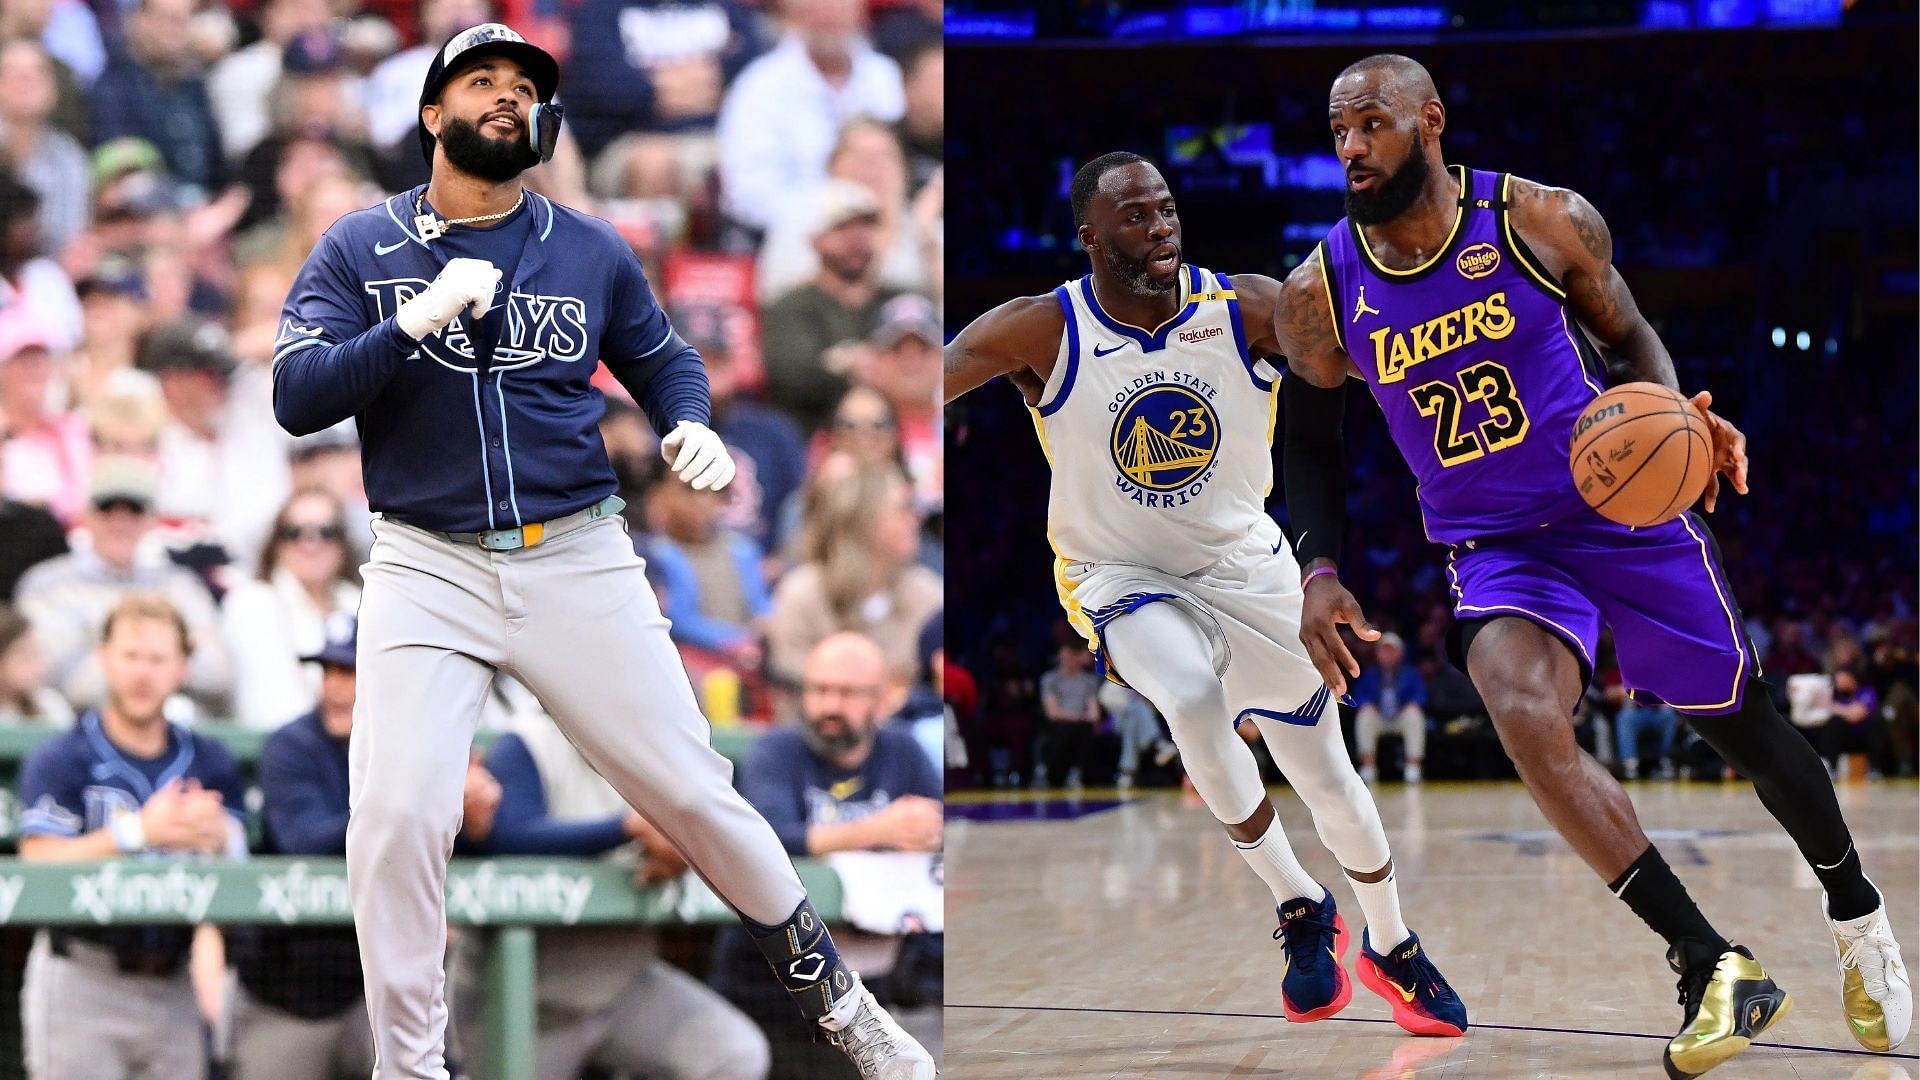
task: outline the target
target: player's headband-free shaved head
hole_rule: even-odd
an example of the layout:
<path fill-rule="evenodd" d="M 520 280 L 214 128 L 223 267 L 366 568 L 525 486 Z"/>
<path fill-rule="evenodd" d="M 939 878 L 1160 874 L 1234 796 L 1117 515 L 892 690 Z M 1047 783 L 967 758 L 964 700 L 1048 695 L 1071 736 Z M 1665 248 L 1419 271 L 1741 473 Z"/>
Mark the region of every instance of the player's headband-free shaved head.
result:
<path fill-rule="evenodd" d="M 1372 54 L 1349 65 L 1335 78 L 1334 86 L 1354 75 L 1374 75 L 1378 77 L 1378 86 L 1383 96 L 1400 98 L 1400 103 L 1416 107 L 1430 100 L 1438 100 L 1438 93 L 1429 71 L 1420 63 L 1403 54 Z"/>

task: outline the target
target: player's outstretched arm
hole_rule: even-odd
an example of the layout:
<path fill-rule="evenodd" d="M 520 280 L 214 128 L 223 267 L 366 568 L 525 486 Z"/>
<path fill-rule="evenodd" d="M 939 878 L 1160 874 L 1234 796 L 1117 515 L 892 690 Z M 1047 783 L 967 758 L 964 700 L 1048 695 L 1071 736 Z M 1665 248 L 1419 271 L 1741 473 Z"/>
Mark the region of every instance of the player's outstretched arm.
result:
<path fill-rule="evenodd" d="M 1271 319 L 1273 344 L 1288 359 L 1288 374 L 1280 381 L 1286 420 L 1282 467 L 1295 553 L 1305 573 L 1301 641 L 1326 683 L 1337 694 L 1345 693 L 1348 676 L 1358 678 L 1359 666 L 1339 634 L 1338 623 L 1350 624 L 1361 637 L 1370 641 L 1379 635 L 1368 623 L 1356 599 L 1337 579 L 1337 561 L 1345 520 L 1346 480 L 1342 427 L 1345 405 L 1345 384 L 1351 363 L 1335 331 L 1317 249 L 1279 287 Z"/>
<path fill-rule="evenodd" d="M 1565 303 L 1592 337 L 1632 372 L 1634 378 L 1681 390 L 1670 354 L 1641 312 L 1613 262 L 1612 236 L 1603 217 L 1584 197 L 1568 189 L 1549 187 L 1515 177 L 1509 191 L 1511 224 L 1548 273 L 1559 280 L 1566 293 Z M 1719 488 L 1718 472 L 1726 472 L 1738 492 L 1747 493 L 1746 437 L 1728 421 L 1709 410 L 1712 395 L 1703 391 L 1693 397 L 1693 404 L 1705 416 L 1713 435 L 1717 471 L 1705 495 L 1706 510 L 1714 510 Z"/>
<path fill-rule="evenodd" d="M 1011 376 L 1031 406 L 1037 403 L 1056 359 L 1066 318 L 1052 294 L 1009 300 L 977 318 L 946 345 L 944 356 L 944 398 L 948 402 L 1000 375 Z"/>

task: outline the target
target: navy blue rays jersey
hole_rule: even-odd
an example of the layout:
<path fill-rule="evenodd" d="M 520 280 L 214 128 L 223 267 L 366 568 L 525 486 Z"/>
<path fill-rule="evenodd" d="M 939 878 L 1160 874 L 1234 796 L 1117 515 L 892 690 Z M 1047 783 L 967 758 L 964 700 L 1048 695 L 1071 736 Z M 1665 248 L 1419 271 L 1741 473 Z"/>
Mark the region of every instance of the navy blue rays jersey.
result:
<path fill-rule="evenodd" d="M 423 186 L 342 218 L 328 230 L 302 267 L 286 303 L 274 355 L 275 415 L 292 434 L 308 434 L 353 416 L 359 425 L 370 508 L 423 528 L 470 532 L 552 520 L 591 505 L 613 493 L 617 484 L 597 430 L 605 401 L 589 381 L 602 360 L 665 434 L 680 420 L 709 421 L 709 392 L 700 358 L 675 335 L 633 252 L 608 223 L 528 192 L 521 208 L 494 226 L 455 226 L 429 243 L 413 225 Z M 466 314 L 417 344 L 392 318 L 455 257 L 483 259 L 502 270 L 502 285 L 488 314 L 476 321 Z"/>
<path fill-rule="evenodd" d="M 229 751 L 219 742 L 176 725 L 169 725 L 167 749 L 156 759 L 139 758 L 121 750 L 106 737 L 98 712 L 88 711 L 73 729 L 38 746 L 26 756 L 21 768 L 19 796 L 23 807 L 18 834 L 23 837 L 43 835 L 70 838 L 109 827 L 120 814 L 137 812 L 158 789 L 177 780 L 192 780 L 221 795 L 230 814 L 244 825 L 244 795 L 237 767 Z"/>
<path fill-rule="evenodd" d="M 1054 290 L 1067 321 L 1059 356 L 1033 416 L 1053 471 L 1049 511 L 1049 534 L 1058 558 L 1066 562 L 1135 564 L 1182 576 L 1213 564 L 1255 535 L 1280 537 L 1264 506 L 1273 478 L 1271 447 L 1278 375 L 1267 362 L 1250 357 L 1231 279 L 1188 264 L 1181 269 L 1182 306 L 1172 319 L 1151 331 L 1117 322 L 1100 307 L 1089 276 Z"/>
<path fill-rule="evenodd" d="M 105 736 L 97 711 L 87 711 L 72 730 L 38 745 L 21 763 L 19 795 L 23 807 L 18 832 L 21 837 L 40 836 L 75 837 L 109 827 L 120 815 L 134 813 L 160 788 L 177 780 L 192 780 L 219 794 L 238 827 L 244 825 L 244 793 L 235 761 L 222 743 L 170 724 L 166 750 L 156 759 L 144 759 L 123 752 Z M 184 954 L 191 945 L 192 927 L 181 926 L 73 928 L 70 932 L 116 949 L 136 949 Z M 245 850 L 236 846 L 228 854 L 243 855 Z M 235 838 L 244 836 L 244 830 L 236 827 Z"/>

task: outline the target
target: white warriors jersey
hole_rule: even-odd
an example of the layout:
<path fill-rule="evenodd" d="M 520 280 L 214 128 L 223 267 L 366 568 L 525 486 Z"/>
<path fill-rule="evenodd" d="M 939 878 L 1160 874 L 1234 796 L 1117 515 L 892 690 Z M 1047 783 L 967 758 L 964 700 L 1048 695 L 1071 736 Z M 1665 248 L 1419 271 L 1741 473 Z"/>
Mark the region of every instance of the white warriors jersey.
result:
<path fill-rule="evenodd" d="M 1214 564 L 1258 534 L 1276 546 L 1281 533 L 1264 508 L 1273 480 L 1272 444 L 1279 375 L 1266 361 L 1250 359 L 1231 279 L 1187 264 L 1181 276 L 1182 306 L 1174 317 L 1151 332 L 1120 323 L 1100 308 L 1089 276 L 1054 290 L 1067 319 L 1061 350 L 1033 416 L 1052 469 L 1048 536 L 1063 562 L 1136 564 L 1183 576 Z"/>

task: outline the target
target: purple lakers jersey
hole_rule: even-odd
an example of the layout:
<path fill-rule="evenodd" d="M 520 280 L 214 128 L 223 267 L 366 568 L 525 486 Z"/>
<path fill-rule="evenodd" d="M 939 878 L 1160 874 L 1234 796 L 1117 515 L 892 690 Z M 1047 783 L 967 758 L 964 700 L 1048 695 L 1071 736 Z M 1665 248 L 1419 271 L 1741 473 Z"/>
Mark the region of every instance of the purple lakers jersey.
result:
<path fill-rule="evenodd" d="M 1331 231 L 1319 250 L 1336 334 L 1369 385 L 1400 451 L 1418 480 L 1418 496 L 1430 540 L 1446 544 L 1533 528 L 1565 517 L 1586 506 L 1572 482 L 1569 461 L 1571 438 L 1580 412 L 1602 389 L 1597 358 L 1564 307 L 1565 291 L 1545 272 L 1512 229 L 1505 210 L 1509 175 L 1455 168 L 1463 192 L 1449 239 L 1429 262 L 1400 271 L 1379 264 L 1357 225 L 1345 218 Z"/>

